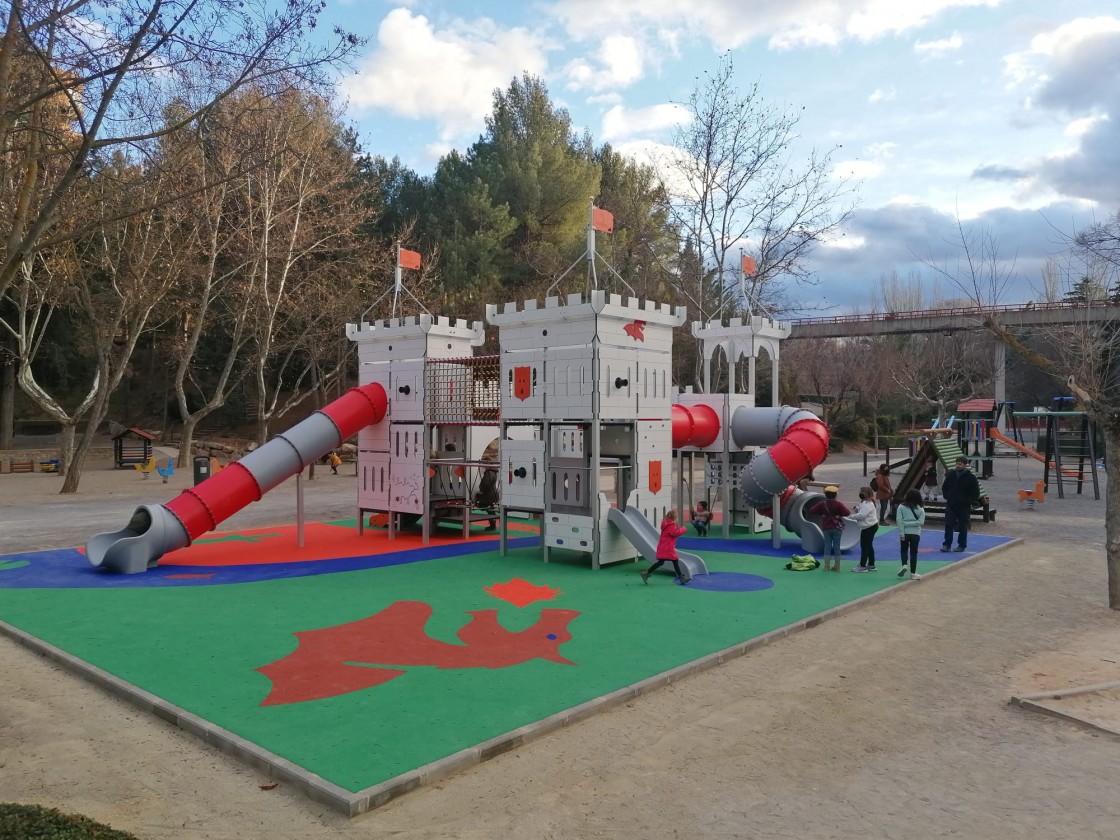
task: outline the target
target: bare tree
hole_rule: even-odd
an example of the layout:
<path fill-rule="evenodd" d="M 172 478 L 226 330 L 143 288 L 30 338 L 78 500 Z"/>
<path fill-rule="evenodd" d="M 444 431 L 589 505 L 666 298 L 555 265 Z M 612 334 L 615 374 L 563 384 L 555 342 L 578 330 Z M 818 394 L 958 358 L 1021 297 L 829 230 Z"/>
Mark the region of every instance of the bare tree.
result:
<path fill-rule="evenodd" d="M 325 4 L 320 0 L 289 0 L 279 5 L 260 0 L 10 0 L 0 50 L 0 150 L 6 173 L 0 198 L 0 295 L 37 250 L 83 235 L 86 213 L 61 213 L 62 206 L 95 157 L 106 158 L 112 150 L 142 155 L 146 141 L 195 123 L 223 99 L 248 85 L 282 90 L 296 83 L 310 90 L 322 84 L 330 67 L 348 56 L 359 43 L 352 36 L 336 31 L 334 38 L 307 38 Z M 122 213 L 143 207 L 135 200 L 122 207 Z M 177 105 L 176 120 L 165 119 L 171 104 Z"/>
<path fill-rule="evenodd" d="M 354 318 L 360 313 L 355 298 L 362 286 L 354 280 L 368 275 L 371 262 L 356 234 L 368 216 L 355 185 L 352 155 L 342 140 L 341 129 L 324 99 L 289 94 L 272 101 L 262 100 L 258 114 L 241 129 L 253 135 L 252 150 L 263 162 L 251 168 L 238 199 L 238 226 L 244 265 L 239 292 L 249 301 L 247 327 L 253 340 L 248 344 L 259 439 L 266 440 L 269 422 L 294 407 L 317 389 L 322 390 L 342 371 L 337 367 L 320 369 L 321 348 L 344 339 L 339 329 L 347 314 Z"/>
<path fill-rule="evenodd" d="M 183 193 L 196 188 L 191 200 L 178 202 L 171 209 L 176 217 L 178 247 L 197 256 L 183 269 L 182 279 L 165 303 L 165 339 L 160 346 L 173 370 L 172 388 L 182 426 L 177 466 L 187 467 L 197 426 L 224 405 L 247 373 L 244 350 L 251 336 L 246 327 L 251 306 L 251 295 L 231 293 L 246 267 L 245 258 L 234 246 L 240 235 L 231 212 L 232 198 L 242 177 L 241 164 L 247 157 L 244 133 L 224 119 L 209 119 L 204 133 L 186 130 L 164 138 L 162 166 L 176 172 Z M 236 97 L 218 106 L 217 112 L 228 113 Z M 215 366 L 214 341 L 221 345 L 220 361 Z"/>
<path fill-rule="evenodd" d="M 8 290 L 12 316 L 1 324 L 18 342 L 20 361 L 18 373 L 19 386 L 40 408 L 62 425 L 61 462 L 65 476 L 61 493 L 76 493 L 84 460 L 100 423 L 106 418 L 110 396 L 124 377 L 139 337 L 148 329 L 152 313 L 177 279 L 176 254 L 172 248 L 171 226 L 164 215 L 151 210 L 140 215 L 121 205 L 133 194 L 119 187 L 135 176 L 157 191 L 160 182 L 152 182 L 119 161 L 82 185 L 97 195 L 88 205 L 101 210 L 100 223 L 88 237 L 57 247 L 50 255 L 40 250 L 37 260 L 21 262 L 17 282 Z M 64 400 L 49 393 L 35 376 L 35 362 L 44 347 L 48 324 L 57 310 L 65 310 L 80 347 L 92 362 L 88 386 L 73 408 L 67 408 Z M 84 419 L 87 428 L 75 447 L 76 428 Z"/>
<path fill-rule="evenodd" d="M 938 420 L 943 421 L 949 417 L 951 407 L 968 400 L 980 393 L 991 393 L 995 377 L 993 358 L 989 348 L 980 345 L 966 331 L 944 333 L 892 336 L 889 342 L 894 360 L 890 372 L 891 379 L 908 399 L 935 412 Z"/>
<path fill-rule="evenodd" d="M 735 79 L 732 59 L 727 55 L 692 93 L 686 106 L 693 119 L 674 138 L 675 154 L 659 163 L 659 176 L 670 198 L 674 220 L 700 257 L 702 268 L 699 277 L 680 277 L 682 294 L 697 319 L 740 314 L 745 307 L 782 309 L 784 290 L 776 282 L 782 278 L 811 281 L 805 259 L 820 241 L 838 235 L 850 214 L 855 191 L 850 181 L 833 173 L 832 151 L 811 151 L 803 161 L 794 158 L 802 109 L 768 103 L 756 82 L 743 92 Z M 753 273 L 741 273 L 740 251 L 756 263 Z"/>
<path fill-rule="evenodd" d="M 850 339 L 818 338 L 788 342 L 780 357 L 780 364 L 785 373 L 783 380 L 800 394 L 808 395 L 822 405 L 822 418 L 826 424 L 832 424 L 844 414 L 854 415 L 856 403 L 860 396 L 859 382 L 852 374 L 853 368 L 862 362 L 864 352 L 860 342 Z"/>
<path fill-rule="evenodd" d="M 1108 575 L 1108 602 L 1111 609 L 1120 610 L 1120 469 L 1116 455 L 1120 450 L 1120 322 L 1115 297 L 1103 300 L 1094 294 L 1072 298 L 1083 304 L 1077 323 L 1048 328 L 1046 341 L 1030 346 L 1000 322 L 998 311 L 988 311 L 982 323 L 995 337 L 1013 349 L 1027 362 L 1048 373 L 1071 390 L 1084 410 L 1102 431 L 1106 450 L 1106 560 Z M 1052 260 L 1047 271 L 1061 276 L 1064 287 L 1071 293 L 1084 286 L 1086 280 L 1104 289 L 1115 290 L 1120 282 L 1120 212 L 1106 221 L 1067 237 L 1066 261 Z M 983 274 L 961 277 L 958 285 L 963 289 L 978 289 L 986 292 L 976 303 L 991 299 Z M 985 265 L 984 260 L 968 260 L 961 264 L 971 271 L 975 265 Z M 967 248 L 974 239 L 962 237 L 962 247 Z M 993 241 L 986 235 L 980 241 Z"/>

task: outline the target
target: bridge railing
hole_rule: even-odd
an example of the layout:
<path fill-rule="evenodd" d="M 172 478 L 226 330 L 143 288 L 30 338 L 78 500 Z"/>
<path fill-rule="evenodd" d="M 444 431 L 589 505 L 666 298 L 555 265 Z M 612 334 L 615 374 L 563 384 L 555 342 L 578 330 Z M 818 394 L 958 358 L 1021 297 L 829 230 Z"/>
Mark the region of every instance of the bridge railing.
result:
<path fill-rule="evenodd" d="M 1086 308 L 1088 304 L 1083 301 L 1062 301 L 1054 302 L 985 306 L 957 307 L 897 312 L 888 312 L 792 319 L 785 322 L 793 326 L 823 324 L 863 323 L 895 319 L 981 317 L 992 314 L 1043 311 L 1060 311 Z M 1112 307 L 1116 305 L 1108 301 L 1099 301 L 1099 305 Z"/>

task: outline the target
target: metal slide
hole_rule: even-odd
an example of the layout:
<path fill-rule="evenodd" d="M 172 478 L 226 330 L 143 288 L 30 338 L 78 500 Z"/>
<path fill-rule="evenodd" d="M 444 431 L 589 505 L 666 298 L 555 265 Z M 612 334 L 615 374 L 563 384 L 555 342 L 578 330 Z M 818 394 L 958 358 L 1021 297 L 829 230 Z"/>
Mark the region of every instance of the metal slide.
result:
<path fill-rule="evenodd" d="M 989 431 L 989 437 L 1037 461 L 1046 463 L 1047 459 L 1044 455 L 1016 441 L 993 426 Z M 1075 478 L 1081 478 L 1081 473 L 1076 469 L 1063 467 L 1062 472 L 1066 477 Z M 1048 464 L 1050 469 L 1056 469 L 1056 463 L 1051 459 Z"/>
<path fill-rule="evenodd" d="M 612 507 L 608 513 L 608 522 L 614 524 L 642 555 L 646 559 L 654 563 L 657 559 L 656 550 L 660 535 L 659 529 L 647 519 L 636 506 L 629 506 L 624 510 Z M 680 565 L 690 577 L 709 573 L 701 557 L 690 552 L 677 550 Z"/>
<path fill-rule="evenodd" d="M 786 406 L 775 408 L 752 408 L 744 406 L 736 410 L 731 421 L 731 438 L 738 447 L 756 446 L 769 448 L 751 459 L 740 474 L 740 489 L 746 501 L 765 515 L 771 514 L 774 496 L 780 497 L 781 525 L 800 537 L 803 551 L 820 554 L 824 544 L 819 516 L 806 513 L 808 508 L 825 498 L 822 493 L 802 491 L 791 485 L 812 472 L 827 457 L 829 437 L 828 427 L 810 411 Z M 859 526 L 847 521 L 841 536 L 841 550 L 848 550 L 859 544 Z"/>
<path fill-rule="evenodd" d="M 373 383 L 349 391 L 341 397 L 234 463 L 164 505 L 149 504 L 138 507 L 126 527 L 117 531 L 95 535 L 86 544 L 86 555 L 92 566 L 126 574 L 139 573 L 155 566 L 164 554 L 189 545 L 193 539 L 212 530 L 220 523 L 340 445 L 363 428 L 381 421 L 387 410 L 387 396 L 381 384 Z"/>

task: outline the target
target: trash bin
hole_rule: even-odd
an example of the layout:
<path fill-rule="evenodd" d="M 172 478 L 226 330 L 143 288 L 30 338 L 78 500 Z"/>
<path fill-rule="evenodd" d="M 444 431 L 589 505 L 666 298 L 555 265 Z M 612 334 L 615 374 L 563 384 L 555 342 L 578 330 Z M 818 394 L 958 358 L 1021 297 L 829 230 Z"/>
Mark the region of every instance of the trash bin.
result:
<path fill-rule="evenodd" d="M 210 477 L 210 458 L 206 456 L 197 456 L 193 459 L 194 471 L 194 482 L 196 486 Z"/>

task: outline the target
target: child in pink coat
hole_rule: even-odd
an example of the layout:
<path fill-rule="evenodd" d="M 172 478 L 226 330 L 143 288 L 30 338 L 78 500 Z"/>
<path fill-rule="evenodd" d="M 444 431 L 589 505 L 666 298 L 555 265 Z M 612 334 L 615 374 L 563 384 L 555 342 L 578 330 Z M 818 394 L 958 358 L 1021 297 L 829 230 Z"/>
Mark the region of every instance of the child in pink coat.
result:
<path fill-rule="evenodd" d="M 642 581 L 648 584 L 648 577 L 666 562 L 672 562 L 677 578 L 682 585 L 686 585 L 690 581 L 690 577 L 682 573 L 676 548 L 677 538 L 688 531 L 685 527 L 677 524 L 675 510 L 670 509 L 666 513 L 660 528 L 660 536 L 656 551 L 656 562 L 647 570 L 641 573 Z"/>

